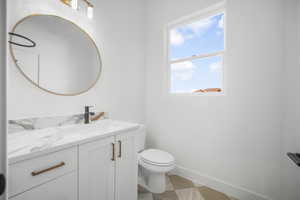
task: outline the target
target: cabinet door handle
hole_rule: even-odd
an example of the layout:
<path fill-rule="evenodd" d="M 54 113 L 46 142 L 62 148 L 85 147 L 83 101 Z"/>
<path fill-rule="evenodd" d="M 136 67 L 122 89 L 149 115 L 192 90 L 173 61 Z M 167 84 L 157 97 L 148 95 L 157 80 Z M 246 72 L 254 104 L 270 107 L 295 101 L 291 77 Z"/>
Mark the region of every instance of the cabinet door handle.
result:
<path fill-rule="evenodd" d="M 34 171 L 30 174 L 33 176 L 36 176 L 50 171 L 64 166 L 65 164 L 65 162 L 61 162 L 60 164 L 53 166 L 43 170 L 38 171 Z"/>
<path fill-rule="evenodd" d="M 118 143 L 119 145 L 119 153 L 118 157 L 121 158 L 122 154 L 122 143 L 119 139 Z"/>
<path fill-rule="evenodd" d="M 112 144 L 112 156 L 111 160 L 114 161 L 115 161 L 115 144 L 114 143 L 110 143 Z"/>
<path fill-rule="evenodd" d="M 0 174 L 0 196 L 3 195 L 4 191 L 5 193 L 6 184 L 6 180 L 4 174 Z"/>

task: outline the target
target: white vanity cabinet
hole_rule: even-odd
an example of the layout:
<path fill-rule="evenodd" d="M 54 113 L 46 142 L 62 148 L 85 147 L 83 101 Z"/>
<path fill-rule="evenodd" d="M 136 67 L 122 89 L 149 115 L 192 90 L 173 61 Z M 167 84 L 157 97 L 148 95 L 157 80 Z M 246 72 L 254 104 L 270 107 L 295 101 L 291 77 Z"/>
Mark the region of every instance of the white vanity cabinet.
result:
<path fill-rule="evenodd" d="M 137 200 L 137 185 L 138 165 L 136 147 L 136 137 L 137 130 L 124 132 L 101 138 L 97 138 L 79 143 L 69 148 L 27 159 L 9 165 L 9 199 L 14 200 L 92 200 Z"/>
<path fill-rule="evenodd" d="M 136 148 L 136 134 L 131 133 L 116 136 L 116 142 L 118 149 L 116 161 L 116 193 L 115 200 L 137 200 L 138 172 L 138 162 Z"/>
<path fill-rule="evenodd" d="M 115 145 L 114 137 L 101 140 L 79 146 L 79 200 L 97 200 L 101 199 L 110 200 L 114 200 L 114 196 L 115 166 L 115 162 L 112 160 L 113 156 L 113 149 Z"/>
<path fill-rule="evenodd" d="M 77 196 L 77 173 L 71 173 L 66 175 L 53 180 L 53 181 L 48 182 L 36 187 L 9 199 L 16 200 L 74 200 L 78 199 Z"/>
<path fill-rule="evenodd" d="M 79 200 L 97 200 L 101 199 L 110 200 L 137 200 L 137 177 L 138 171 L 137 154 L 135 150 L 135 133 L 125 133 L 120 135 L 91 143 L 84 144 L 79 147 Z"/>
<path fill-rule="evenodd" d="M 20 194 L 31 189 L 47 183 L 53 180 L 63 176 L 69 173 L 77 172 L 78 155 L 78 151 L 77 147 L 72 147 L 74 148 L 70 148 L 56 152 L 44 155 L 12 164 L 9 165 L 8 188 L 8 192 L 10 197 Z"/>

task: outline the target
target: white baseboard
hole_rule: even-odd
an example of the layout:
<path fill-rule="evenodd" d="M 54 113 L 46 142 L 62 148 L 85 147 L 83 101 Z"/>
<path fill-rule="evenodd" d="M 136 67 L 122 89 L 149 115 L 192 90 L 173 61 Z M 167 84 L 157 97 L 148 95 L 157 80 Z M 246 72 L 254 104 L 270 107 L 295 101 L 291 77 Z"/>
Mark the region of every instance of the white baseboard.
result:
<path fill-rule="evenodd" d="M 230 184 L 218 179 L 204 175 L 199 174 L 197 171 L 191 170 L 180 166 L 176 166 L 176 168 L 170 173 L 172 174 L 181 176 L 192 181 L 197 184 L 204 185 L 216 190 L 224 193 L 228 195 L 229 196 L 234 197 L 240 200 L 272 200 L 270 198 L 252 191 L 246 189 L 241 187 Z"/>

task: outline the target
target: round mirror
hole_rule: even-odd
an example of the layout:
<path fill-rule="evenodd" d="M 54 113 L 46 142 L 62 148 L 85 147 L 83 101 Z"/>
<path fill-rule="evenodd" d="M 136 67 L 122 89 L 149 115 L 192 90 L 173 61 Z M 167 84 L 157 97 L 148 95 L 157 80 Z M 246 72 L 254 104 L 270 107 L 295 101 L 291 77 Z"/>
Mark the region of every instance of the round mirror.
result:
<path fill-rule="evenodd" d="M 11 54 L 16 65 L 22 74 L 33 84 L 43 90 L 58 95 L 64 95 L 69 96 L 81 94 L 87 91 L 95 85 L 100 76 L 102 66 L 99 51 L 93 39 L 83 30 L 75 24 L 67 20 L 57 16 L 49 15 L 33 15 L 24 18 L 15 25 L 10 35 L 10 48 Z"/>

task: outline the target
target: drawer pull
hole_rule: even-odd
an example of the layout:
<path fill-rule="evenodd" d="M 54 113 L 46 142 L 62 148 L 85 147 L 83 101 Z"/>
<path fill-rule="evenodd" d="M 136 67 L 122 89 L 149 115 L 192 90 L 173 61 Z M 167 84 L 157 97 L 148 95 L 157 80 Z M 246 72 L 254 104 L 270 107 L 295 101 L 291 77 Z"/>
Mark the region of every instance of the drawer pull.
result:
<path fill-rule="evenodd" d="M 116 144 L 112 143 L 112 156 L 111 160 L 114 161 L 115 161 L 115 145 Z"/>
<path fill-rule="evenodd" d="M 40 171 L 34 171 L 30 174 L 33 176 L 36 176 L 50 171 L 64 166 L 65 164 L 65 162 L 61 162 L 60 164 L 56 165 Z"/>
<path fill-rule="evenodd" d="M 119 153 L 118 157 L 121 158 L 122 156 L 122 143 L 119 139 L 118 144 L 119 142 Z"/>

